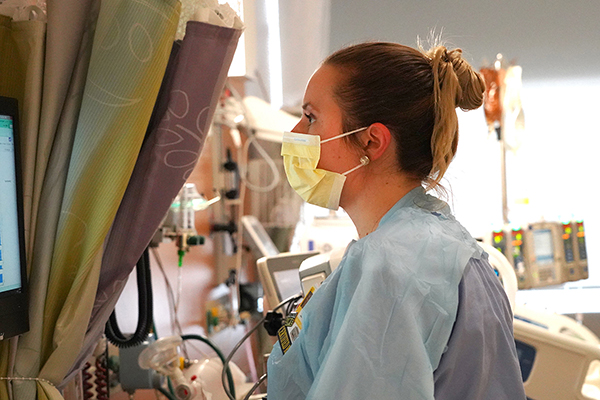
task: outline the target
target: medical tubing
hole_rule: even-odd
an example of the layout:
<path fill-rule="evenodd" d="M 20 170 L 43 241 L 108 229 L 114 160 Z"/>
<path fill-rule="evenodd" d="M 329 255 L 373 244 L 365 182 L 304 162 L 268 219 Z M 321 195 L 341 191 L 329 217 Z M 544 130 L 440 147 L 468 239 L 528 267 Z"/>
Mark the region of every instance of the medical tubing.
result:
<path fill-rule="evenodd" d="M 114 345 L 120 348 L 125 348 L 137 346 L 147 340 L 152 324 L 153 320 L 152 316 L 153 312 L 152 286 L 150 270 L 149 251 L 147 247 L 138 261 L 136 268 L 136 272 L 138 292 L 139 315 L 135 333 L 128 338 L 123 335 L 118 325 L 116 314 L 114 310 L 110 316 L 105 328 L 105 333 L 109 341 Z"/>
<path fill-rule="evenodd" d="M 156 387 L 156 391 L 157 390 L 166 397 L 170 400 L 177 400 L 177 398 L 173 395 L 170 393 L 165 389 L 161 387 Z"/>
<path fill-rule="evenodd" d="M 167 377 L 167 385 L 170 393 L 174 395 L 174 389 L 173 387 L 171 378 L 168 375 Z"/>
<path fill-rule="evenodd" d="M 226 374 L 226 369 L 229 369 L 228 365 L 230 361 L 235 353 L 241 346 L 250 335 L 256 331 L 262 325 L 266 319 L 266 315 L 249 331 L 245 334 L 243 338 L 236 344 L 226 359 L 223 366 L 222 378 L 222 382 L 224 390 L 226 394 L 230 400 L 236 400 L 234 396 L 228 390 L 226 386 L 225 378 Z M 272 311 L 276 311 L 285 305 L 290 302 L 295 301 L 302 297 L 301 293 L 288 298 L 284 300 L 275 307 Z"/>
<path fill-rule="evenodd" d="M 228 384 L 232 394 L 235 399 L 235 390 L 233 378 L 229 366 L 225 367 L 225 359 L 224 355 L 218 347 L 211 341 L 207 338 L 194 334 L 188 334 L 184 335 L 180 335 L 183 341 L 188 340 L 197 340 L 201 341 L 206 344 L 212 349 L 213 349 L 220 359 L 222 361 L 224 370 L 226 369 Z"/>
<path fill-rule="evenodd" d="M 260 384 L 262 384 L 267 377 L 267 375 L 265 372 L 260 378 L 247 393 L 243 400 L 249 400 L 249 399 L 254 391 L 257 389 Z"/>
<path fill-rule="evenodd" d="M 273 160 L 256 139 L 254 134 L 248 136 L 248 138 L 244 144 L 243 151 L 244 156 L 240 165 L 241 174 L 241 178 L 249 189 L 258 192 L 265 193 L 271 191 L 279 184 L 280 178 L 279 171 Z M 261 156 L 267 163 L 273 174 L 273 181 L 268 185 L 263 187 L 261 186 L 255 185 L 248 181 L 247 177 L 248 167 L 248 157 L 249 149 L 251 144 L 253 144 Z"/>
<path fill-rule="evenodd" d="M 175 297 L 173 289 L 167 276 L 163 266 L 162 261 L 156 247 L 151 247 L 153 255 L 165 282 L 169 307 L 170 320 L 172 332 L 180 336 L 182 335 L 182 330 L 175 305 Z M 187 358 L 187 349 L 185 345 L 183 345 L 182 348 L 184 354 Z M 153 328 L 154 332 L 156 336 L 156 329 Z M 205 354 L 200 350 L 198 351 L 203 354 Z"/>

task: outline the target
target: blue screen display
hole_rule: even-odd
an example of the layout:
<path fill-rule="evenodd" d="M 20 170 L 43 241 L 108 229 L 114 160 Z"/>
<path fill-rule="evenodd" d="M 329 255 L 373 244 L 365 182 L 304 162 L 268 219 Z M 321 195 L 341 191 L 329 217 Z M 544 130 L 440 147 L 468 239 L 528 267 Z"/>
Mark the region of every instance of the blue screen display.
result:
<path fill-rule="evenodd" d="M 15 161 L 15 153 L 13 121 L 10 116 L 0 114 L 0 293 L 21 288 L 21 259 L 19 243 L 19 233 L 17 197 L 17 187 Z"/>

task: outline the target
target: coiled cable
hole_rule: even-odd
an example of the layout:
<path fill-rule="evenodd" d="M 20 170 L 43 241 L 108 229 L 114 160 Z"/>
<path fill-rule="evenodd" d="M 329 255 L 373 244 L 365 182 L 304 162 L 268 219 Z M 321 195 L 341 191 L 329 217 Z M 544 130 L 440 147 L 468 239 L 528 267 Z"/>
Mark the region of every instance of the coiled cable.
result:
<path fill-rule="evenodd" d="M 96 400 L 109 400 L 108 391 L 108 378 L 107 359 L 104 353 L 96 359 L 95 366 L 96 367 L 95 374 L 96 379 L 94 381 L 96 388 Z"/>
<path fill-rule="evenodd" d="M 146 247 L 136 266 L 136 273 L 138 292 L 139 315 L 136 330 L 133 335 L 126 337 L 121 331 L 118 325 L 115 310 L 111 315 L 106 325 L 105 330 L 106 337 L 111 343 L 120 348 L 125 348 L 137 346 L 147 340 L 153 321 L 152 315 L 153 311 L 152 304 L 152 286 L 150 268 L 149 251 Z"/>
<path fill-rule="evenodd" d="M 93 391 L 94 385 L 92 382 L 93 376 L 90 372 L 91 364 L 87 361 L 82 370 L 82 376 L 83 400 L 89 400 L 94 398 L 94 394 Z"/>

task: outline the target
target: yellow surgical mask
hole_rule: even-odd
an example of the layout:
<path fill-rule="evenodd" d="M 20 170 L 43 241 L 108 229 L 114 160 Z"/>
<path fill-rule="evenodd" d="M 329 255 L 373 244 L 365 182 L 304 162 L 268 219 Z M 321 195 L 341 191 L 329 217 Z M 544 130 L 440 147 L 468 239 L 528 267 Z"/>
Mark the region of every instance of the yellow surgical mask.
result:
<path fill-rule="evenodd" d="M 284 132 L 281 152 L 288 181 L 294 190 L 308 203 L 334 210 L 339 209 L 339 203 L 344 183 L 348 174 L 369 163 L 369 158 L 365 156 L 361 157 L 359 165 L 341 174 L 317 168 L 320 157 L 321 144 L 367 129 L 366 127 L 341 134 L 337 136 L 321 141 L 319 135 L 306 134 L 290 132 Z"/>

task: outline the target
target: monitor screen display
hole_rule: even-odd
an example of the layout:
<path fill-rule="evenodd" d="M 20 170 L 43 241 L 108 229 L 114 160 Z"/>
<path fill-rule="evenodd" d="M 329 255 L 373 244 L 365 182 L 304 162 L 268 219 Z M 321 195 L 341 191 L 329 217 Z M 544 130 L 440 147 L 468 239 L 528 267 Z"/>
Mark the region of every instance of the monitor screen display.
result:
<path fill-rule="evenodd" d="M 533 231 L 534 246 L 535 258 L 537 263 L 543 265 L 552 264 L 554 261 L 554 254 L 552 238 L 552 231 L 549 229 L 539 229 Z"/>
<path fill-rule="evenodd" d="M 277 291 L 279 292 L 280 298 L 282 301 L 289 298 L 302 292 L 302 287 L 298 269 L 289 269 L 287 270 L 273 271 L 273 274 Z"/>
<path fill-rule="evenodd" d="M 0 114 L 0 294 L 9 291 L 21 288 L 21 259 L 19 239 L 19 231 L 17 186 L 15 162 L 15 148 L 14 125 L 12 116 Z"/>

